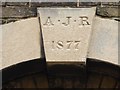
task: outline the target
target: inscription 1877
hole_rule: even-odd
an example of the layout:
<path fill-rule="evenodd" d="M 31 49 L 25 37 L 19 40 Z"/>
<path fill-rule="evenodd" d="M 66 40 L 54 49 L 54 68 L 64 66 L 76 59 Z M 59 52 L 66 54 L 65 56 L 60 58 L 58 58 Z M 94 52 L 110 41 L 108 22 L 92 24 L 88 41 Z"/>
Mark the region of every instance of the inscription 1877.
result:
<path fill-rule="evenodd" d="M 90 23 L 87 16 L 79 16 L 78 19 L 74 19 L 70 16 L 67 16 L 66 19 L 66 21 L 64 22 L 59 19 L 57 21 L 59 24 L 61 22 L 62 25 L 67 26 L 71 24 L 71 22 L 78 23 L 79 26 L 83 25 L 82 26 L 86 25 L 90 25 Z M 52 19 L 49 15 L 49 18 L 48 16 L 44 24 L 42 25 L 51 26 L 55 25 L 53 21 L 52 22 L 53 17 Z"/>
<path fill-rule="evenodd" d="M 83 61 L 82 62 L 86 60 L 88 47 L 90 38 L 91 37 L 92 27 L 92 21 L 95 14 L 95 8 L 39 8 L 38 10 L 40 17 L 41 27 L 43 38 L 45 53 L 47 63 L 48 62 L 63 62 L 70 61 L 75 62 L 75 61 L 79 62 Z"/>
<path fill-rule="evenodd" d="M 78 50 L 79 49 L 80 41 L 64 41 L 66 42 L 62 41 L 56 41 L 58 42 L 52 41 L 52 49 L 55 50 L 59 49 L 60 50 L 64 50 L 62 49 L 67 50 Z"/>

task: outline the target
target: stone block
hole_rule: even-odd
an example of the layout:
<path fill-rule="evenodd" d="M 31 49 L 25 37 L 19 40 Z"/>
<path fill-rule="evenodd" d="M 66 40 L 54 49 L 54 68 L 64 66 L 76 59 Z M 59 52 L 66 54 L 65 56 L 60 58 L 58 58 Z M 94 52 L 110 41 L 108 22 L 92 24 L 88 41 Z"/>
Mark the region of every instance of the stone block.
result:
<path fill-rule="evenodd" d="M 91 30 L 92 24 L 92 22 L 95 14 L 96 8 L 40 8 L 39 7 L 38 12 L 40 16 L 40 19 L 42 32 L 44 45 L 45 53 L 46 58 L 47 62 L 85 62 L 87 55 L 87 53 L 89 42 L 91 36 L 92 28 Z"/>
<path fill-rule="evenodd" d="M 96 14 L 99 16 L 110 18 L 111 17 L 120 17 L 120 7 L 118 6 L 114 7 L 98 7 L 97 10 Z"/>
<path fill-rule="evenodd" d="M 37 9 L 36 8 L 22 7 L 2 7 L 2 14 L 0 13 L 2 16 L 2 18 L 12 18 L 10 17 L 16 18 L 14 17 L 20 18 L 29 17 L 33 17 L 37 16 Z M 1 16 L 0 15 L 0 17 L 1 17 Z"/>
<path fill-rule="evenodd" d="M 36 17 L 37 18 L 32 18 L 19 21 L 15 22 L 16 23 L 11 23 L 2 25 L 2 30 L 0 30 L 2 35 L 2 41 L 0 38 L 0 45 L 2 42 L 2 51 L 0 53 L 2 53 L 2 67 L 0 67 L 0 68 L 4 68 L 17 63 L 23 62 L 34 59 L 39 58 L 40 58 L 40 49 L 41 51 L 40 44 L 40 30 L 38 18 Z"/>
<path fill-rule="evenodd" d="M 88 58 L 92 58 L 101 60 L 109 62 L 116 64 L 118 64 L 118 26 L 119 22 L 114 20 L 105 19 L 98 17 L 97 17 L 94 19 L 93 28 L 92 38 L 90 42 L 89 51 Z"/>

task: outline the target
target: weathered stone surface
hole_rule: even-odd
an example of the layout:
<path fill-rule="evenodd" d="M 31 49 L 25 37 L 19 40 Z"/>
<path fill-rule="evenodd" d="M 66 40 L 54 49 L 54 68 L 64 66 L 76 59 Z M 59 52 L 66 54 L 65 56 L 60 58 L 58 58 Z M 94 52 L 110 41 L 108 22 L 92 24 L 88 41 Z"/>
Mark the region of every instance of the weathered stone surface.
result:
<path fill-rule="evenodd" d="M 2 67 L 0 67 L 1 68 L 8 67 L 6 66 L 14 65 L 14 64 L 26 61 L 33 59 L 40 58 L 40 49 L 41 51 L 40 44 L 40 30 L 38 18 L 29 18 L 31 19 L 27 19 L 15 22 L 16 23 L 11 23 L 3 25 L 2 26 L 2 41 L 1 40 L 0 44 L 2 43 Z"/>
<path fill-rule="evenodd" d="M 120 15 L 120 7 L 116 6 L 117 7 L 98 7 L 97 10 L 96 14 L 103 17 L 119 17 Z"/>
<path fill-rule="evenodd" d="M 92 24 L 92 21 L 95 14 L 95 8 L 40 8 L 39 7 L 38 12 L 40 15 L 40 19 L 42 32 L 43 36 L 44 46 L 45 51 L 46 59 L 48 62 L 85 62 L 87 53 L 88 47 L 89 42 L 92 30 L 91 28 Z"/>
<path fill-rule="evenodd" d="M 29 2 L 6 2 L 6 5 L 9 6 L 27 6 Z"/>
<path fill-rule="evenodd" d="M 1 43 L 3 45 L 0 45 L 1 48 L 0 51 L 1 56 L 3 56 L 2 53 L 2 46 L 3 46 L 3 50 L 4 57 L 5 58 L 1 57 L 0 60 L 4 60 L 3 61 L 3 67 L 7 67 L 7 66 L 15 64 L 26 60 L 29 59 L 29 54 L 27 57 L 27 52 L 32 52 L 32 50 L 39 50 L 40 46 L 41 45 L 38 45 L 40 39 L 37 39 L 38 36 L 39 38 L 39 35 L 37 31 L 32 33 L 31 27 L 37 28 L 39 26 L 38 23 L 37 18 L 35 19 L 31 19 L 33 20 L 28 19 L 20 21 L 17 22 L 4 25 L 3 26 L 3 30 L 0 29 L 0 35 L 1 33 L 0 42 L 4 41 L 3 42 L 3 44 Z M 92 41 L 90 42 L 90 46 L 89 51 L 88 58 L 100 59 L 101 60 L 113 63 L 118 64 L 118 44 L 117 40 L 118 26 L 118 22 L 113 20 L 105 19 L 97 17 L 96 17 L 94 21 L 95 21 L 93 25 L 94 26 L 93 29 Z M 24 42 L 29 40 L 35 39 L 33 45 L 33 46 L 30 46 L 29 44 L 30 42 L 27 44 Z M 17 59 L 18 57 L 19 59 L 22 55 L 24 58 L 24 52 L 26 56 L 24 60 Z M 25 45 L 29 45 L 28 46 L 25 50 L 23 47 Z M 39 53 L 39 51 L 36 51 L 37 56 Z M 24 49 L 24 51 L 20 51 L 21 49 L 22 48 Z M 27 36 L 27 34 L 31 34 L 31 36 Z M 31 49 L 29 48 L 32 47 L 31 50 L 31 51 L 27 49 Z M 21 29 L 20 31 L 18 27 L 22 28 Z M 75 53 L 70 56 L 69 57 L 73 56 Z M 31 30 L 26 30 L 26 28 L 29 29 Z M 36 38 L 31 38 L 35 36 Z M 21 42 L 22 42 L 22 44 L 18 44 Z M 66 21 L 67 24 L 67 19 L 65 19 Z M 57 36 L 52 36 L 55 37 L 59 37 Z M 34 43 L 37 43 L 36 46 Z M 34 54 L 33 57 L 36 57 Z M 10 44 L 10 45 L 8 44 L 9 42 Z M 53 56 L 55 56 L 54 53 Z M 18 41 L 15 40 L 17 39 Z M 19 54 L 22 53 L 21 55 Z M 67 31 L 69 31 L 68 29 Z M 2 37 L 3 35 L 3 39 Z M 17 38 L 18 36 L 18 40 Z M 5 37 L 5 41 L 4 39 Z M 115 43 L 116 41 L 116 45 Z M 1 63 L 2 61 L 0 61 Z M 32 26 L 33 25 L 35 26 Z M 43 50 L 43 47 L 42 48 Z M 8 49 L 5 49 L 6 48 Z M 13 54 L 14 53 L 16 54 Z"/>
<path fill-rule="evenodd" d="M 23 18 L 19 19 L 21 18 L 8 18 L 4 19 L 0 19 L 1 23 L 0 21 L 0 24 L 6 24 L 12 22 L 18 21 L 22 19 Z"/>
<path fill-rule="evenodd" d="M 3 6 L 5 6 L 6 3 L 5 2 L 1 2 L 0 0 L 0 7 Z"/>
<path fill-rule="evenodd" d="M 93 29 L 92 38 L 90 44 L 88 57 L 91 58 L 97 59 L 109 62 L 116 64 L 118 64 L 118 23 L 120 23 L 114 20 L 105 19 L 97 17 L 94 20 Z"/>
<path fill-rule="evenodd" d="M 6 18 L 11 17 L 9 18 L 14 17 L 18 17 L 16 18 L 20 17 L 18 18 L 25 17 L 33 17 L 37 16 L 37 9 L 36 8 L 22 7 L 2 7 L 2 14 L 0 13 L 2 16 L 2 18 Z M 0 15 L 0 17 L 1 17 L 1 16 Z"/>
<path fill-rule="evenodd" d="M 31 7 L 62 7 L 60 6 L 65 7 L 76 7 L 77 4 L 74 2 L 63 2 L 65 3 L 61 2 L 31 2 Z"/>
<path fill-rule="evenodd" d="M 6 23 L 13 22 L 13 20 L 10 20 L 8 19 L 12 17 L 16 19 L 17 17 L 21 18 L 19 17 L 31 17 L 36 16 L 37 12 L 36 9 L 37 11 L 37 7 L 73 7 L 73 8 L 77 7 L 77 3 L 75 2 L 44 2 L 46 1 L 42 2 L 37 1 L 35 2 L 29 2 L 30 1 L 28 0 L 28 2 L 27 1 L 25 2 L 16 2 L 18 1 L 14 2 L 16 1 L 12 2 L 13 1 L 9 2 L 2 2 L 3 4 L 0 5 L 0 6 L 2 5 L 2 7 L 6 8 L 6 7 L 9 9 L 5 9 L 5 13 L 3 8 L 3 13 L 4 13 L 2 17 L 3 18 L 7 19 L 5 20 L 7 21 L 2 20 L 2 24 L 6 24 L 4 23 L 8 22 Z M 79 2 L 79 8 L 84 7 L 84 8 L 89 7 L 94 7 L 92 6 L 96 7 L 95 6 L 97 7 L 96 14 L 99 16 L 110 18 L 113 17 L 120 17 L 119 4 L 118 2 L 108 2 L 104 1 L 106 2 Z M 10 8 L 14 8 L 11 13 L 8 12 L 10 12 Z M 18 11 L 18 10 L 20 11 L 22 10 L 21 16 L 20 13 Z M 23 8 L 27 8 L 27 10 L 23 10 Z M 33 8 L 34 8 L 34 10 L 30 9 Z M 25 11 L 25 14 L 22 12 Z M 18 18 L 17 21 L 19 20 Z"/>
<path fill-rule="evenodd" d="M 1 44 L 2 40 L 2 26 L 0 26 L 0 67 L 2 67 L 2 42 Z"/>

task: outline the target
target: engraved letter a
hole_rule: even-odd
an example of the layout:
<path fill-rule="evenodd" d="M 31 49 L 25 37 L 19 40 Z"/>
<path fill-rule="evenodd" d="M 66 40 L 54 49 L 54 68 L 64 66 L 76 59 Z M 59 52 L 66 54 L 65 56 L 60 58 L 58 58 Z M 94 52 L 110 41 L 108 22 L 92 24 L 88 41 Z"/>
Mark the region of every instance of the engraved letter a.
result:
<path fill-rule="evenodd" d="M 45 24 L 42 25 L 49 25 L 47 26 L 54 25 L 52 22 L 50 17 L 48 17 L 45 23 Z"/>

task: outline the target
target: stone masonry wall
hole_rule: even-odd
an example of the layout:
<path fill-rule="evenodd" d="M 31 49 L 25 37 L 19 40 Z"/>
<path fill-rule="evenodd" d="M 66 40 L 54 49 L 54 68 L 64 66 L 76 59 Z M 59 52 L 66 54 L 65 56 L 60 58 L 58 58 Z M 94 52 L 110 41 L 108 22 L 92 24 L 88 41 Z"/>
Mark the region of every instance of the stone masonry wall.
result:
<path fill-rule="evenodd" d="M 27 18 L 32 17 L 36 17 L 37 15 L 37 7 L 74 7 L 72 8 L 79 7 L 77 8 L 84 7 L 97 7 L 96 14 L 97 15 L 105 18 L 109 18 L 116 19 L 114 20 L 120 21 L 120 6 L 119 8 L 120 4 L 120 3 L 116 2 L 80 2 L 78 7 L 77 4 L 78 3 L 72 2 L 62 3 L 52 2 L 54 3 L 50 2 L 52 3 L 48 2 L 50 3 L 45 2 L 47 3 L 43 2 L 45 3 L 41 2 L 2 2 L 0 5 L 2 9 L 2 17 L 0 17 L 0 24 L 3 24 L 16 21 L 18 20 Z"/>
<path fill-rule="evenodd" d="M 76 67 L 70 70 L 72 71 L 72 70 L 74 71 L 75 69 L 75 73 L 71 72 L 70 72 L 67 74 L 72 73 L 72 75 L 71 76 L 66 74 L 68 70 L 69 70 L 69 67 L 70 66 L 66 65 L 68 67 L 66 70 L 65 68 L 67 67 L 63 67 L 62 65 L 60 65 L 54 70 L 51 63 L 51 65 L 47 65 L 49 66 L 49 72 L 53 73 L 51 74 L 54 74 L 49 77 L 49 81 L 50 85 L 49 86 L 53 88 L 56 87 L 62 87 L 60 86 L 69 87 L 84 87 L 88 85 L 88 87 L 96 87 L 98 84 L 98 87 L 104 87 L 108 85 L 108 79 L 111 86 L 112 88 L 112 85 L 117 88 L 118 87 L 120 87 L 120 83 L 115 81 L 113 77 L 109 76 L 110 75 L 112 74 L 114 77 L 117 74 L 113 74 L 115 72 L 118 73 L 116 68 L 115 70 L 114 67 L 108 64 L 103 65 L 103 67 L 101 67 L 101 63 L 99 64 L 98 64 L 94 62 L 91 64 L 87 65 L 91 68 L 88 69 L 89 72 L 87 76 L 88 81 L 86 85 L 84 84 L 86 83 L 84 79 L 86 78 L 85 74 L 84 74 L 86 71 L 85 72 L 81 69 L 83 69 L 86 67 L 82 64 L 73 65 Z M 94 3 L 90 2 L 81 2 L 79 3 L 79 7 L 77 5 L 77 3 L 69 3 L 71 2 L 65 3 L 47 3 L 25 2 L 3 2 L 0 5 L 2 9 L 2 16 L 0 16 L 0 24 L 4 24 L 17 21 L 18 20 L 19 20 L 32 17 L 36 17 L 37 15 L 37 7 L 71 7 L 75 8 L 76 7 L 78 8 L 83 7 L 97 7 L 96 14 L 98 16 L 105 18 L 113 19 L 119 21 L 120 21 L 120 3 L 112 2 L 113 3 L 107 2 L 98 2 Z M 63 73 L 62 78 L 57 71 L 61 71 L 61 70 L 57 70 L 62 66 L 62 67 L 62 71 L 63 69 L 65 73 Z M 99 70 L 105 70 L 105 75 L 100 72 Z M 97 73 L 90 72 L 93 70 L 100 73 L 97 74 Z M 75 78 L 71 79 L 72 77 L 77 77 Z M 107 67 L 107 69 L 102 69 L 105 68 Z M 78 74 L 78 70 L 80 71 Z M 99 82 L 100 80 L 100 84 L 99 86 Z M 70 67 L 72 66 L 73 68 L 72 64 Z M 39 78 L 36 79 L 39 80 Z M 20 82 L 18 81 L 17 81 L 18 83 Z M 26 83 L 27 82 L 23 81 L 24 82 Z M 107 66 L 105 65 L 109 65 Z M 114 72 L 112 72 L 113 70 Z M 115 82 L 115 86 L 114 84 Z"/>

